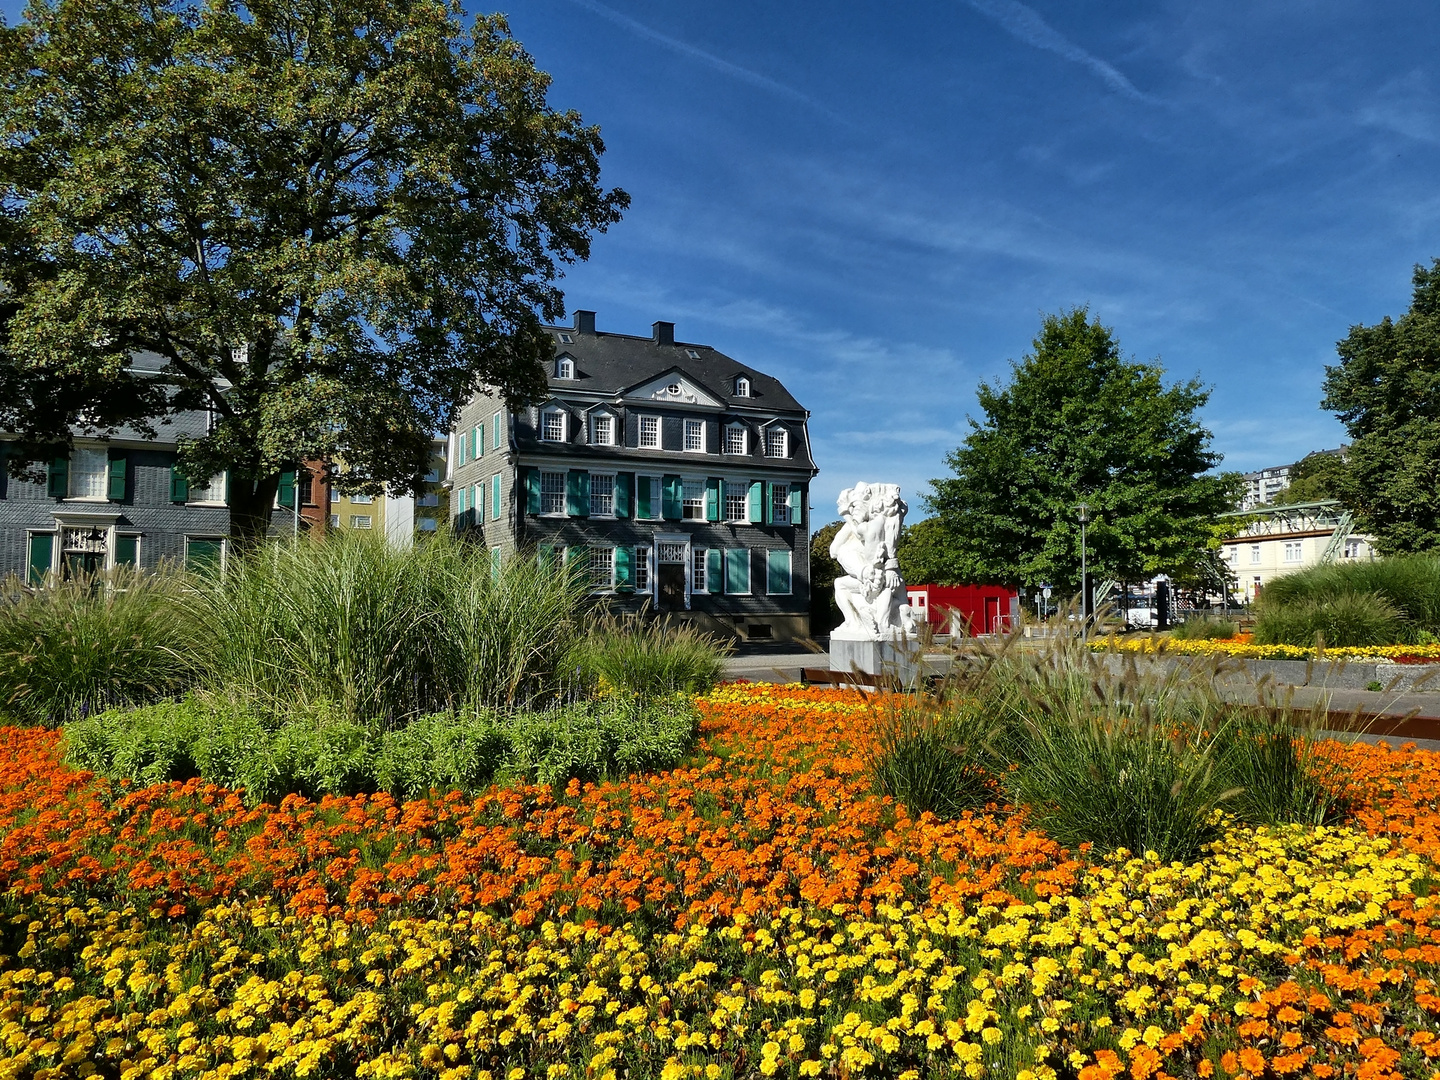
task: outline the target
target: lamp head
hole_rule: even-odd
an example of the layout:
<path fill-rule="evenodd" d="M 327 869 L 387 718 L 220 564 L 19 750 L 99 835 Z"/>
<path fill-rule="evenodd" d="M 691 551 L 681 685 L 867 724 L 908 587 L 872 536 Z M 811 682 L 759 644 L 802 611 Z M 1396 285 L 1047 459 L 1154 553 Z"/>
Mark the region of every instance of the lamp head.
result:
<path fill-rule="evenodd" d="M 1076 507 L 1077 519 L 1082 523 L 1087 523 L 1090 519 L 1090 508 L 1087 502 L 1079 502 Z"/>

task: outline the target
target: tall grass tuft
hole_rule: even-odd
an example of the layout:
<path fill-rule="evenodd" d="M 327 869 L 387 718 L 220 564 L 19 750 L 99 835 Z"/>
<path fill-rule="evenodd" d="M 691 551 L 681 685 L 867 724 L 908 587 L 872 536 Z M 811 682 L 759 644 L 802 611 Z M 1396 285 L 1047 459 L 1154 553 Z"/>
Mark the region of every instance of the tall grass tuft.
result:
<path fill-rule="evenodd" d="M 25 723 L 55 725 L 115 706 L 145 704 L 182 691 L 194 676 L 193 633 L 181 611 L 182 580 L 170 575 L 145 575 L 127 566 L 100 574 L 50 582 L 42 589 L 30 589 L 11 577 L 0 588 L 0 712 Z"/>
<path fill-rule="evenodd" d="M 1314 633 L 1328 623 L 1331 627 L 1325 642 L 1332 646 L 1382 643 L 1410 643 L 1440 633 L 1440 555 L 1404 555 L 1370 561 L 1348 560 L 1314 567 L 1277 578 L 1267 585 L 1261 598 L 1256 629 L 1257 640 L 1304 645 L 1313 644 Z M 1392 633 L 1387 642 L 1360 639 L 1377 633 Z"/>
<path fill-rule="evenodd" d="M 913 817 L 928 812 L 942 818 L 954 817 L 967 810 L 980 809 L 997 797 L 998 789 L 986 772 L 992 756 L 986 741 L 985 725 L 978 710 L 971 708 L 939 709 L 921 702 L 894 705 L 880 722 L 869 766 L 876 790 L 904 804 Z"/>
<path fill-rule="evenodd" d="M 575 576 L 517 557 L 493 575 L 487 550 L 439 534 L 410 550 L 397 550 L 376 534 L 344 533 L 321 539 L 269 544 L 238 558 L 194 593 L 193 609 L 210 680 L 228 694 L 273 717 L 310 704 L 332 705 L 350 722 L 379 720 L 393 726 L 413 716 L 448 709 L 538 705 L 560 693 L 567 650 L 584 631 L 585 598 Z"/>
<path fill-rule="evenodd" d="M 1234 638 L 1238 632 L 1238 625 L 1233 621 L 1206 615 L 1187 619 L 1176 626 L 1172 632 L 1172 638 L 1176 640 L 1212 640 Z"/>
<path fill-rule="evenodd" d="M 618 619 L 611 617 L 600 622 L 576 649 L 574 662 L 588 679 L 605 682 L 612 688 L 646 697 L 708 692 L 718 681 L 733 647 L 688 624 L 659 619 Z"/>

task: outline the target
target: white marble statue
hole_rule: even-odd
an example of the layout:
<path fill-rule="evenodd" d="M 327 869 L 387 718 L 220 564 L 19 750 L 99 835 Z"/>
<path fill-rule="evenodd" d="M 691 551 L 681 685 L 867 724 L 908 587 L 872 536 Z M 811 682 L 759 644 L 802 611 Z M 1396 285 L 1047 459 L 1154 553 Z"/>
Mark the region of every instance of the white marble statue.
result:
<path fill-rule="evenodd" d="M 895 550 L 907 507 L 896 484 L 867 484 L 862 482 L 840 493 L 837 506 L 844 523 L 831 544 L 830 552 L 846 573 L 835 581 L 835 596 L 845 622 L 831 634 L 833 639 L 878 640 L 912 636 L 917 631 Z"/>

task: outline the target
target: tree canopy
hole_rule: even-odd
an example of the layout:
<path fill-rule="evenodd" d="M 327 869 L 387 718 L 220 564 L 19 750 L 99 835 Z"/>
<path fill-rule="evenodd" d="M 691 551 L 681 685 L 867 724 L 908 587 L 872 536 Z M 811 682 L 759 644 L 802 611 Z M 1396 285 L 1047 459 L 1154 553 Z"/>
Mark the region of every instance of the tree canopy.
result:
<path fill-rule="evenodd" d="M 928 584 L 947 585 L 963 584 L 967 582 L 956 558 L 956 544 L 942 521 L 936 517 L 929 517 L 903 528 L 897 544 L 897 555 L 902 577 L 908 585 Z"/>
<path fill-rule="evenodd" d="M 974 582 L 1079 590 L 1081 551 L 1077 503 L 1089 504 L 1088 557 L 1091 576 L 1129 580 L 1183 571 L 1206 549 L 1212 517 L 1232 506 L 1239 492 L 1239 475 L 1210 473 L 1221 458 L 1210 450 L 1211 435 L 1196 416 L 1209 394 L 1196 379 L 1166 386 L 1160 365 L 1123 359 L 1114 333 L 1082 308 L 1045 316 L 1038 336 L 1004 385 L 982 383 L 977 392 L 984 419 L 970 421 L 973 430 L 947 460 L 953 475 L 933 481 L 928 501 L 953 544 L 953 566 L 957 577 Z"/>
<path fill-rule="evenodd" d="M 429 441 L 478 383 L 498 387 L 515 404 L 543 394 L 542 362 L 552 348 L 540 324 L 563 316 L 559 264 L 587 258 L 592 234 L 617 221 L 629 197 L 599 185 L 600 132 L 546 102 L 548 80 L 496 15 L 463 22 L 459 6 L 428 0 L 194 0 L 160 6 L 135 0 L 34 0 L 20 24 L 0 29 L 0 318 L 0 389 L 12 391 L 0 419 L 21 436 L 15 456 L 37 458 L 76 429 L 102 436 L 121 423 L 153 424 L 172 408 L 205 408 L 214 416 L 209 434 L 182 447 L 182 465 L 193 477 L 231 472 L 232 532 L 241 537 L 263 532 L 281 471 L 304 459 L 344 459 L 357 489 L 414 488 L 428 469 Z M 147 381 L 128 367 L 137 351 L 157 354 L 166 362 L 163 379 Z"/>
<path fill-rule="evenodd" d="M 1334 411 L 1346 426 L 1352 441 L 1336 486 L 1338 497 L 1354 512 L 1358 528 L 1373 535 L 1378 550 L 1384 554 L 1440 552 L 1440 499 L 1436 492 L 1436 478 L 1440 473 L 1440 258 L 1428 268 L 1416 265 L 1413 277 L 1414 290 L 1410 309 L 1395 322 L 1387 316 L 1375 326 L 1355 325 L 1337 346 L 1340 362 L 1327 368 L 1322 407 Z"/>

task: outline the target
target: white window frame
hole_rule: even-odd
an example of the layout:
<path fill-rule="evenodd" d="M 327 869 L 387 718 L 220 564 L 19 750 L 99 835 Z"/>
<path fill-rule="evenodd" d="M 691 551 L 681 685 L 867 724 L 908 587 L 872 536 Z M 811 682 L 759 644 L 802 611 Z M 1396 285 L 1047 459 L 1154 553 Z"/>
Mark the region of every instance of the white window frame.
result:
<path fill-rule="evenodd" d="M 554 443 L 564 443 L 568 441 L 568 415 L 566 410 L 558 406 L 548 406 L 541 409 L 540 416 L 540 441 Z M 550 438 L 548 422 L 552 417 L 559 420 L 559 438 Z"/>
<path fill-rule="evenodd" d="M 772 522 L 777 525 L 790 524 L 790 514 L 789 497 L 791 489 L 791 484 L 772 483 L 770 487 L 769 494 L 771 501 L 770 513 Z"/>
<path fill-rule="evenodd" d="M 1303 550 L 1303 541 L 1285 541 L 1282 556 L 1283 562 L 1287 564 L 1293 564 L 1302 562 L 1304 557 Z"/>
<path fill-rule="evenodd" d="M 660 449 L 662 445 L 662 437 L 660 417 L 653 415 L 643 415 L 639 417 L 637 441 L 639 448 L 654 449 Z M 646 442 L 647 425 L 653 425 L 653 442 Z"/>
<path fill-rule="evenodd" d="M 781 596 L 789 596 L 794 595 L 794 575 L 793 552 L 787 551 L 783 552 L 787 561 L 787 571 L 786 575 L 789 588 L 783 592 L 770 592 L 770 560 L 772 556 L 778 549 L 766 549 L 765 556 L 765 583 L 766 595 Z"/>
<path fill-rule="evenodd" d="M 352 514 L 350 517 L 350 528 L 359 530 L 364 529 L 368 530 L 373 528 L 373 515 L 360 515 Z"/>
<path fill-rule="evenodd" d="M 225 505 L 225 473 L 222 471 L 209 479 L 205 485 L 199 485 L 192 483 L 188 485 L 187 505 L 208 505 L 221 506 Z M 299 477 L 295 486 L 295 497 L 299 499 Z"/>
<path fill-rule="evenodd" d="M 749 456 L 748 428 L 742 423 L 733 422 L 726 425 L 723 446 L 723 452 L 728 455 L 739 456 Z M 736 434 L 740 436 L 740 449 L 733 449 L 731 437 Z"/>
<path fill-rule="evenodd" d="M 566 380 L 574 380 L 574 363 L 572 359 L 568 357 L 561 357 L 556 359 L 554 368 L 555 374 L 555 378 Z"/>
<path fill-rule="evenodd" d="M 503 428 L 502 411 L 497 410 L 492 417 L 492 449 L 498 450 L 502 448 L 502 441 L 504 433 Z"/>
<path fill-rule="evenodd" d="M 764 435 L 764 456 L 771 459 L 789 458 L 789 430 L 781 426 L 776 426 L 765 430 Z M 771 439 L 776 436 L 780 438 L 780 453 L 772 453 Z"/>
<path fill-rule="evenodd" d="M 108 502 L 109 460 L 107 450 L 103 447 L 74 447 L 70 455 L 68 467 L 67 498 L 77 500 L 93 502 Z M 98 471 L 80 469 L 82 455 L 91 462 L 98 460 L 100 464 Z M 78 482 L 82 476 L 90 480 L 90 487 L 95 493 L 81 489 Z"/>
<path fill-rule="evenodd" d="M 612 446 L 616 444 L 615 437 L 617 425 L 617 418 L 611 413 L 607 411 L 593 414 L 591 418 L 591 441 L 593 445 Z M 602 421 L 608 428 L 607 438 L 601 439 L 600 432 Z"/>
<path fill-rule="evenodd" d="M 691 589 L 693 593 L 709 594 L 709 587 L 707 567 L 708 549 L 704 548 L 692 548 L 691 555 Z"/>
<path fill-rule="evenodd" d="M 1360 558 L 1363 545 L 1362 541 L 1353 538 L 1346 540 L 1343 549 L 1342 558 L 1353 559 Z"/>
<path fill-rule="evenodd" d="M 706 423 L 704 419 L 686 417 L 683 421 L 683 451 L 690 453 L 705 453 L 707 449 L 706 444 Z M 691 446 L 691 433 L 698 434 L 697 445 Z"/>
<path fill-rule="evenodd" d="M 339 514 L 329 514 L 329 527 L 337 529 L 341 527 L 341 518 Z"/>
<path fill-rule="evenodd" d="M 1251 544 L 1250 551 L 1251 556 L 1250 561 L 1251 565 L 1261 564 L 1262 558 L 1262 546 L 1258 544 Z"/>
<path fill-rule="evenodd" d="M 368 505 L 373 504 L 374 500 L 373 496 L 366 494 L 361 494 L 357 493 L 350 496 L 351 503 L 357 505 Z"/>
<path fill-rule="evenodd" d="M 613 591 L 615 587 L 615 550 L 613 546 L 598 545 L 588 547 L 589 563 L 587 570 L 591 576 L 591 586 L 594 591 Z M 596 561 L 608 561 L 609 574 L 608 580 L 601 575 L 596 574 Z M 607 555 L 609 560 L 604 560 Z"/>
<path fill-rule="evenodd" d="M 754 595 L 753 568 L 753 561 L 749 548 L 739 548 L 735 549 L 725 549 L 722 558 L 722 584 L 725 595 L 745 596 Z M 746 588 L 742 591 L 731 592 L 729 588 L 729 571 L 730 555 L 731 551 L 742 551 L 745 556 L 744 563 L 746 570 Z"/>
<path fill-rule="evenodd" d="M 733 524 L 750 524 L 749 511 L 749 496 L 750 482 L 724 479 L 721 484 L 720 498 L 722 503 L 719 509 L 721 522 Z M 738 489 L 742 515 L 735 518 L 730 515 L 731 488 Z"/>
<path fill-rule="evenodd" d="M 705 522 L 706 518 L 706 481 L 702 478 L 682 477 L 681 484 L 681 520 Z M 687 515 L 687 510 L 691 503 L 695 503 L 698 508 L 696 515 L 692 517 Z M 689 495 L 692 490 L 698 490 L 698 500 L 691 499 Z"/>
<path fill-rule="evenodd" d="M 566 471 L 541 471 L 541 499 L 540 512 L 541 516 L 566 516 Z M 546 481 L 548 477 L 559 477 L 559 491 L 546 491 Z M 547 497 L 558 498 L 558 509 L 547 509 Z"/>
<path fill-rule="evenodd" d="M 591 472 L 589 476 L 590 492 L 590 517 L 614 518 L 615 474 L 606 472 Z M 607 496 L 597 496 L 597 480 L 609 482 L 609 491 Z M 609 510 L 597 510 L 597 498 L 609 498 Z"/>
<path fill-rule="evenodd" d="M 734 396 L 741 397 L 748 397 L 752 396 L 751 389 L 751 382 L 748 376 L 743 374 L 736 376 L 734 386 Z"/>
<path fill-rule="evenodd" d="M 635 579 L 635 590 L 637 594 L 652 592 L 653 575 L 651 571 L 651 563 L 654 553 L 653 545 L 640 545 L 635 548 L 635 561 L 634 565 Z"/>

